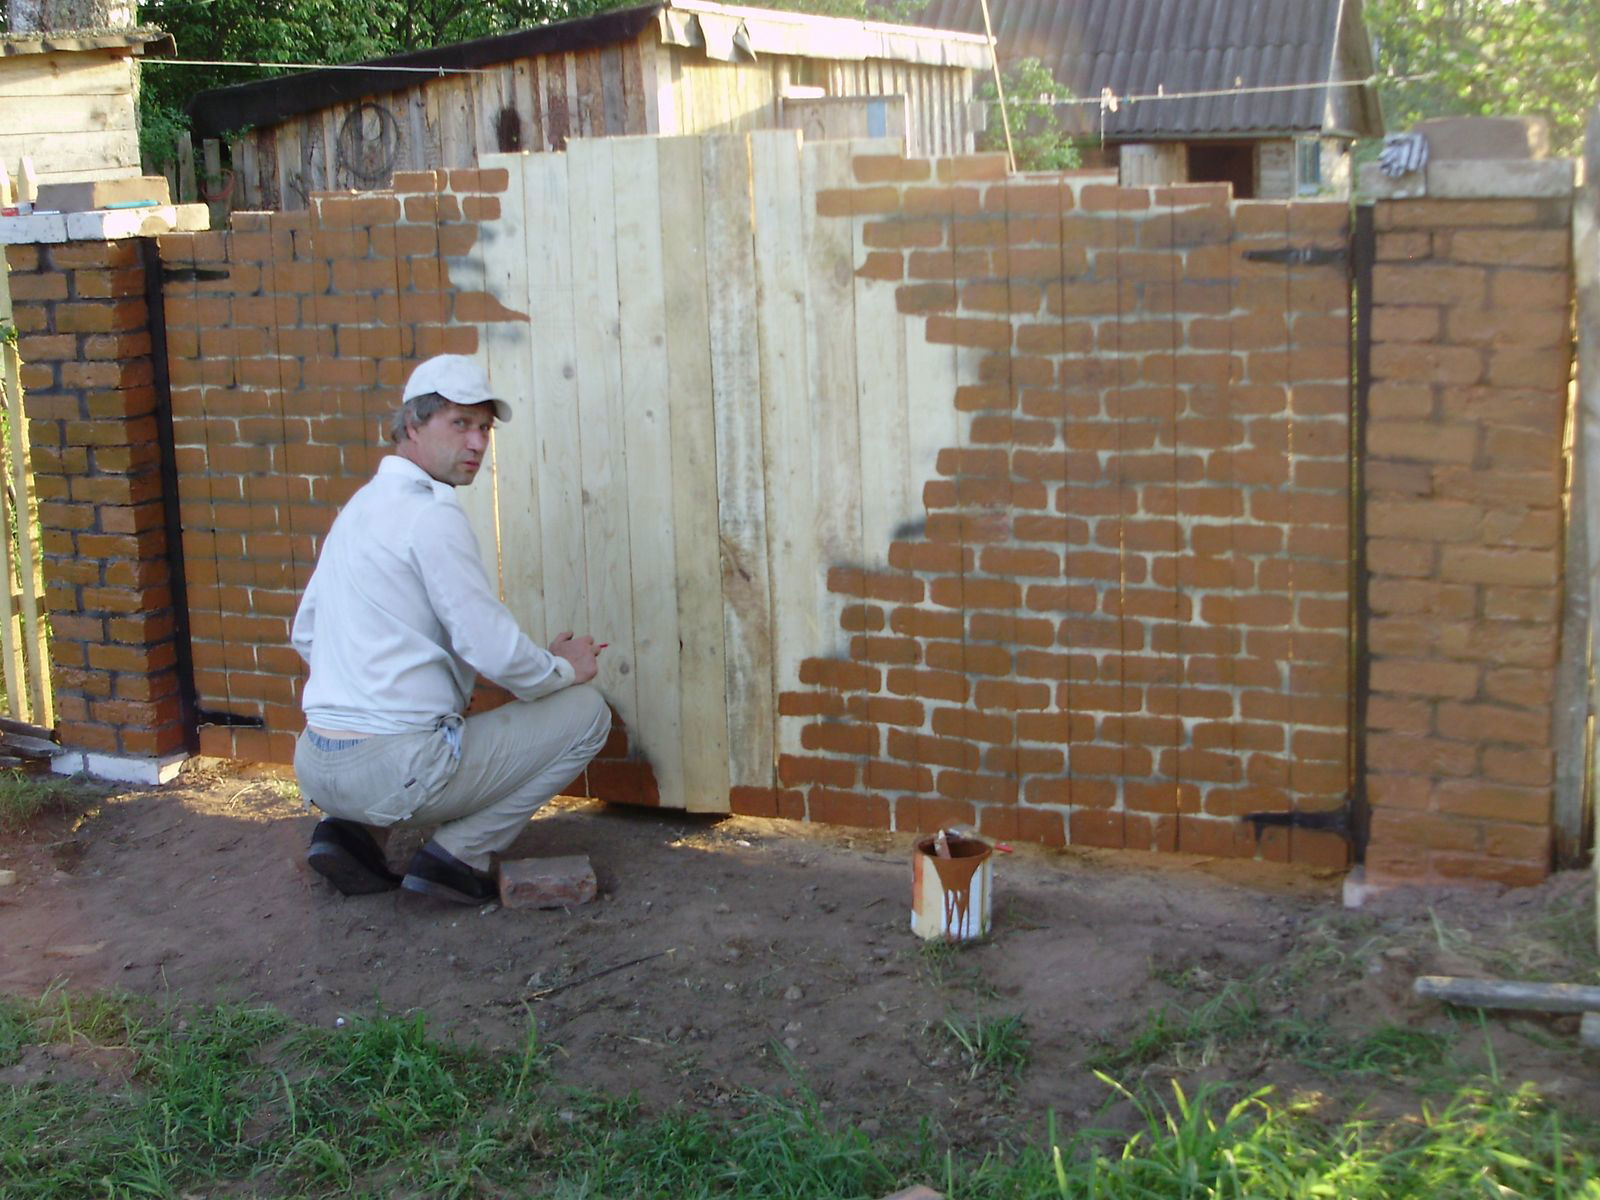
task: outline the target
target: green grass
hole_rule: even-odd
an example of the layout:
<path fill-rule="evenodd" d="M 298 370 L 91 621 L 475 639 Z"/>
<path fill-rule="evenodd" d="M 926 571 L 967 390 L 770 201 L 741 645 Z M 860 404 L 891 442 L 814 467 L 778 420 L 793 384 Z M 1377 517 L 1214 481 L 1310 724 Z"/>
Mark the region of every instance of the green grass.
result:
<path fill-rule="evenodd" d="M 32 775 L 16 770 L 0 770 L 0 833 L 14 833 L 47 809 L 69 807 L 81 794 L 67 781 L 58 777 Z"/>
<path fill-rule="evenodd" d="M 1023 1019 L 1019 1013 L 1001 1016 L 950 1017 L 944 1021 L 943 1030 L 960 1051 L 967 1066 L 969 1078 L 984 1077 L 1005 1088 L 1020 1074 L 1028 1062 L 1029 1044 L 1023 1029 Z"/>
<path fill-rule="evenodd" d="M 164 1015 L 133 999 L 71 997 L 57 990 L 32 1003 L 0 998 L 0 1070 L 27 1061 L 32 1047 L 66 1047 L 126 1064 L 98 1081 L 26 1082 L 0 1090 L 0 1195 L 10 1200 L 226 1195 L 272 1197 L 831 1198 L 878 1197 L 914 1182 L 929 1182 L 953 1200 L 1117 1200 L 1121 1198 L 1512 1197 L 1600 1200 L 1595 1160 L 1600 1132 L 1547 1108 L 1532 1089 L 1505 1086 L 1492 1073 L 1402 1121 L 1323 1123 L 1311 1108 L 1221 1086 L 1147 1093 L 1100 1076 L 1132 1126 L 1050 1133 L 1036 1145 L 981 1154 L 952 1151 L 935 1127 L 881 1130 L 872 1137 L 829 1118 L 803 1086 L 793 1101 L 746 1095 L 729 1118 L 684 1110 L 648 1115 L 633 1100 L 573 1091 L 552 1083 L 533 1023 L 518 1051 L 490 1055 L 430 1037 L 421 1014 L 354 1019 L 342 1030 L 299 1026 L 270 1009 L 235 1006 Z M 955 1021 L 977 1058 L 1021 1063 L 1020 1020 Z M 1354 1069 L 1416 1059 L 1419 1047 L 1379 1030 Z"/>

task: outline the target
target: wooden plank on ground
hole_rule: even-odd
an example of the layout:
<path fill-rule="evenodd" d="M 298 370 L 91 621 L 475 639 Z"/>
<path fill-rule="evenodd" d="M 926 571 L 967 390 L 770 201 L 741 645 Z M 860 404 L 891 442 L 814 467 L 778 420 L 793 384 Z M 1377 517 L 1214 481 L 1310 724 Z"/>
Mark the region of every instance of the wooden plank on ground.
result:
<path fill-rule="evenodd" d="M 1574 984 L 1471 979 L 1451 976 L 1419 976 L 1414 980 L 1413 990 L 1418 997 L 1438 999 L 1461 1006 L 1529 1011 L 1570 1013 L 1600 1011 L 1600 987 Z"/>
<path fill-rule="evenodd" d="M 751 204 L 750 155 L 748 136 L 707 136 L 703 142 L 707 260 L 716 272 L 708 303 L 718 474 L 717 505 L 721 540 L 730 781 L 733 786 L 772 787 L 775 783 L 775 705 L 770 664 L 773 652 L 766 538 L 766 483 L 764 477 L 759 349 L 748 319 L 757 304 Z"/>
<path fill-rule="evenodd" d="M 628 466 L 624 436 L 619 329 L 619 292 L 613 149 L 607 138 L 573 140 L 567 151 L 570 176 L 570 214 L 577 344 L 577 373 L 581 420 L 578 443 L 581 472 L 589 626 L 581 630 L 610 645 L 601 658 L 597 683 L 630 731 L 638 725 L 633 599 L 627 502 Z"/>
<path fill-rule="evenodd" d="M 817 656 L 822 637 L 815 595 L 820 569 L 814 459 L 822 434 L 811 409 L 807 372 L 807 271 L 802 249 L 805 229 L 800 170 L 800 137 L 796 130 L 774 130 L 751 135 L 752 176 L 762 412 L 761 416 L 767 496 L 766 527 L 772 618 L 772 654 L 769 667 L 774 694 L 797 684 L 801 659 Z M 800 722 L 777 722 L 776 737 L 779 753 L 800 754 Z"/>
<path fill-rule="evenodd" d="M 662 807 L 684 808 L 685 798 L 680 702 L 681 691 L 677 581 L 673 520 L 671 388 L 662 240 L 659 163 L 655 139 L 645 137 L 610 138 L 616 196 L 616 256 L 626 273 L 626 286 L 619 287 L 622 423 L 625 447 L 638 715 L 629 752 L 638 751 L 652 764 Z"/>
<path fill-rule="evenodd" d="M 717 506 L 717 451 L 713 397 L 701 138 L 677 137 L 657 140 L 661 196 L 660 213 L 668 363 L 672 412 L 670 453 L 673 488 L 673 531 L 679 623 L 684 806 L 690 811 L 727 811 L 729 804 L 728 710 L 725 671 L 725 636 Z"/>

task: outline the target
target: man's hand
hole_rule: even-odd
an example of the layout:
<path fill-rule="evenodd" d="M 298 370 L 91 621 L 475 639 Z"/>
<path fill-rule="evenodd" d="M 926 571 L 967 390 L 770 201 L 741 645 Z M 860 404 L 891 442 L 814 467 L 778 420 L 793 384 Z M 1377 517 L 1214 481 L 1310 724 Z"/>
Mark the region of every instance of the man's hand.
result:
<path fill-rule="evenodd" d="M 551 653 L 568 661 L 574 669 L 576 683 L 586 683 L 596 676 L 598 670 L 597 655 L 602 646 L 597 646 L 593 638 L 589 636 L 575 637 L 571 631 L 560 633 L 548 647 Z"/>

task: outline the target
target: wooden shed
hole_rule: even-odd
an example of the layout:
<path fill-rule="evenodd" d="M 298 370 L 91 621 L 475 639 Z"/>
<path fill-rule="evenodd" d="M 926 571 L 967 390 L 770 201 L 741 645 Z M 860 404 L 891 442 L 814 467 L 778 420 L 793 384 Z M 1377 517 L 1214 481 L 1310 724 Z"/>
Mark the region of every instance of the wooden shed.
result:
<path fill-rule="evenodd" d="M 385 187 L 396 170 L 473 166 L 484 153 L 562 149 L 569 137 L 730 132 L 798 126 L 814 137 L 899 136 L 914 156 L 968 153 L 974 148 L 973 73 L 989 64 L 983 36 L 690 0 L 666 0 L 542 27 L 349 66 L 302 73 L 200 93 L 189 106 L 196 136 L 231 140 L 237 208 L 302 208 L 313 190 Z"/>
<path fill-rule="evenodd" d="M 30 157 L 40 183 L 121 178 L 141 174 L 137 124 L 137 55 L 172 55 L 176 50 L 171 35 L 156 29 L 37 31 L 0 35 L 0 153 L 0 162 L 14 172 L 22 155 Z"/>

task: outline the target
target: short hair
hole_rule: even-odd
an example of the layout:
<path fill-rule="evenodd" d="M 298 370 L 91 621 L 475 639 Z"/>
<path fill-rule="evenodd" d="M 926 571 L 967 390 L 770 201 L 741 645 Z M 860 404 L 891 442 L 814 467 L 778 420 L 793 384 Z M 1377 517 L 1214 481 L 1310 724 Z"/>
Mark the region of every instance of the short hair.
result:
<path fill-rule="evenodd" d="M 405 439 L 407 427 L 424 425 L 450 401 L 436 392 L 416 396 L 405 402 L 391 416 L 388 433 L 391 444 L 398 444 Z"/>

